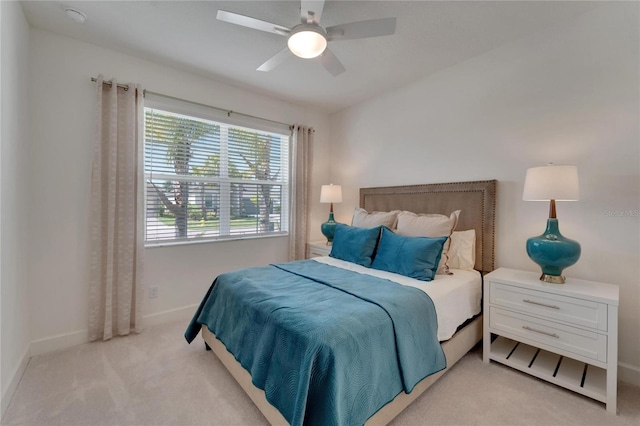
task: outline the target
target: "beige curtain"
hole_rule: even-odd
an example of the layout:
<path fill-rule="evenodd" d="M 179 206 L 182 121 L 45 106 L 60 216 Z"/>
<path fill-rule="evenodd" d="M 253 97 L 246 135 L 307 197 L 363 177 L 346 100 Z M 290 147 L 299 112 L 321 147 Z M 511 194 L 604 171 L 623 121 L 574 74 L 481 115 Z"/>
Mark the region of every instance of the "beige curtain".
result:
<path fill-rule="evenodd" d="M 143 236 L 143 173 L 141 162 L 143 145 L 143 117 L 142 94 L 138 85 L 129 84 L 127 88 L 119 87 L 114 79 L 111 84 L 103 84 L 103 76 L 98 76 L 96 83 L 96 124 L 94 136 L 94 151 L 92 171 L 90 232 L 91 236 L 90 298 L 89 315 L 89 337 L 91 341 L 99 339 L 108 340 L 114 335 L 128 335 L 132 330 L 138 333 L 141 329 L 141 309 L 143 290 L 142 276 Z"/>
<path fill-rule="evenodd" d="M 292 196 L 292 215 L 289 244 L 289 260 L 299 260 L 305 258 L 305 254 L 308 231 L 308 204 L 311 156 L 311 148 L 313 141 L 313 128 L 295 125 L 292 130 L 292 175 L 293 177 L 291 186 Z"/>

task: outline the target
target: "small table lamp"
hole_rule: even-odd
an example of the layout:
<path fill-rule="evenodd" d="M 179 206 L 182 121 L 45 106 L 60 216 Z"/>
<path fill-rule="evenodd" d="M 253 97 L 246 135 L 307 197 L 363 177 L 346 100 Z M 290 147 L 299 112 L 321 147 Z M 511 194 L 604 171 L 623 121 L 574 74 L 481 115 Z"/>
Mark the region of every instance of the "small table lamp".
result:
<path fill-rule="evenodd" d="M 523 195 L 523 201 L 550 201 L 550 207 L 546 230 L 542 235 L 528 239 L 526 245 L 527 255 L 542 268 L 542 274 L 540 280 L 547 282 L 561 284 L 565 282 L 565 278 L 562 274 L 563 269 L 575 264 L 579 259 L 581 252 L 580 244 L 576 241 L 566 238 L 560 233 L 556 216 L 555 201 L 577 201 L 579 197 L 579 187 L 577 166 L 557 166 L 550 164 L 546 166 L 530 168 L 526 173 Z"/>
<path fill-rule="evenodd" d="M 342 190 L 340 185 L 335 185 L 332 184 L 328 185 L 322 185 L 321 190 L 320 203 L 330 203 L 330 209 L 329 218 L 327 222 L 321 224 L 321 231 L 327 239 L 327 244 L 332 243 L 335 231 L 336 223 L 334 219 L 333 207 L 333 203 L 338 203 L 342 202 Z"/>

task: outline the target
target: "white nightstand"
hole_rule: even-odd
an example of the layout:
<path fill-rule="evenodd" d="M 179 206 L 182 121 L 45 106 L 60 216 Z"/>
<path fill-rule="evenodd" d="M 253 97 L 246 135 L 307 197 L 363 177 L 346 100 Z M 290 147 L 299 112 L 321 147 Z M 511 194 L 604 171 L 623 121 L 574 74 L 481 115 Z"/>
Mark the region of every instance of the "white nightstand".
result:
<path fill-rule="evenodd" d="M 307 258 L 310 258 L 323 256 L 327 256 L 330 254 L 332 245 L 326 245 L 326 241 L 315 241 L 307 243 Z"/>
<path fill-rule="evenodd" d="M 608 412 L 616 413 L 617 389 L 618 312 L 619 298 L 619 286 L 568 278 L 565 284 L 553 284 L 540 281 L 537 273 L 500 268 L 484 276 L 484 302 L 483 362 L 493 360 L 605 403 Z M 496 339 L 491 341 L 492 334 L 497 335 Z"/>

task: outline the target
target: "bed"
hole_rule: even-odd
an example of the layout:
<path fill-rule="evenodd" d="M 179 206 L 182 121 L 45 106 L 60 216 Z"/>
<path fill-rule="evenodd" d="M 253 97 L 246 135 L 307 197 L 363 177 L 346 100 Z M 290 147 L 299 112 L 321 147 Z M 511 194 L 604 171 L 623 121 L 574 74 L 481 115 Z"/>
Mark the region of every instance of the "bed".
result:
<path fill-rule="evenodd" d="M 494 241 L 496 180 L 482 181 L 372 188 L 364 188 L 360 190 L 360 207 L 369 211 L 381 211 L 404 210 L 417 213 L 438 213 L 446 215 L 455 210 L 462 210 L 456 229 L 461 230 L 475 230 L 476 242 L 475 270 L 482 274 L 489 272 L 494 269 Z M 415 343 L 413 338 L 406 343 L 397 341 L 399 386 L 405 386 L 399 392 L 390 384 L 391 390 L 383 389 L 396 396 L 392 397 L 377 394 L 384 392 L 380 385 L 368 386 L 375 388 L 365 397 L 356 395 L 353 399 L 364 400 L 365 406 L 374 394 L 385 402 L 373 408 L 366 408 L 373 411 L 364 417 L 367 424 L 387 424 L 449 369 L 467 352 L 482 339 L 482 316 L 478 315 L 459 326 L 454 324 L 454 330 L 449 332 L 438 331 L 439 348 L 434 349 L 433 355 L 426 356 L 433 364 L 427 375 L 423 370 L 412 371 L 412 363 L 417 363 L 411 358 L 417 354 L 422 354 L 422 343 Z M 280 406 L 280 411 L 268 402 L 268 396 L 273 403 L 273 392 L 259 377 L 252 377 L 249 372 L 246 359 L 232 355 L 227 348 L 207 326 L 203 325 L 200 330 L 207 345 L 221 361 L 271 424 L 288 424 L 281 411 L 286 413 L 287 418 L 292 418 L 288 408 Z M 272 279 L 285 282 L 287 278 L 281 278 L 282 271 L 295 275 L 309 274 L 313 282 L 323 280 L 324 274 L 331 275 L 327 268 L 340 269 L 339 274 L 351 273 L 354 281 L 350 286 L 364 276 L 356 264 L 353 268 L 337 264 L 335 259 L 327 258 L 305 264 L 289 264 L 273 265 L 268 269 L 253 271 L 258 275 L 274 274 Z M 320 375 L 316 370 L 316 362 L 306 370 L 300 372 L 316 378 Z M 363 423 L 362 419 L 354 422 L 350 419 L 337 417 L 328 423 Z M 218 328 L 223 339 L 233 346 L 233 340 L 224 328 Z M 308 412 L 303 423 L 322 423 L 317 417 L 311 417 Z M 375 377 L 378 384 L 382 380 L 390 380 L 386 372 Z M 395 321 L 393 333 L 401 334 L 405 332 L 399 328 L 400 321 Z M 399 302 L 393 300 L 375 303 L 388 303 L 389 310 Z M 363 321 L 355 317 L 350 319 L 353 326 Z M 318 393 L 310 392 L 305 398 L 318 398 Z M 359 292 L 358 287 L 348 287 L 347 292 Z M 453 278 L 444 276 L 438 281 L 437 276 L 434 282 L 440 283 L 444 280 Z M 261 364 L 261 360 L 250 360 L 249 365 Z M 324 298 L 322 293 L 313 293 L 315 298 Z M 252 370 L 255 376 L 262 376 L 263 372 L 257 373 L 258 370 Z M 339 353 L 335 354 L 336 364 L 341 359 Z M 367 336 L 366 341 L 375 346 L 377 341 L 371 343 L 371 339 Z M 327 404 L 339 404 L 341 400 L 328 402 Z M 399 303 L 408 305 L 409 301 L 405 300 Z M 288 293 L 295 287 L 286 287 Z M 408 354 L 407 361 L 400 359 Z M 325 402 L 316 401 L 319 407 Z M 357 352 L 368 354 L 371 350 Z M 287 354 L 279 356 L 285 358 L 292 355 Z M 265 368 L 264 374 L 269 374 L 269 369 Z M 343 382 L 354 381 L 351 377 Z M 360 312 L 360 308 L 354 308 L 355 312 Z M 298 415 L 296 422 L 302 423 Z M 203 306 L 208 297 L 209 293 L 203 301 Z M 268 395 L 260 387 L 267 389 Z M 383 277 L 373 279 L 387 278 L 383 272 Z M 259 339 L 260 336 L 246 340 Z M 248 368 L 243 367 L 240 362 L 244 363 Z M 270 334 L 266 328 L 264 334 Z M 193 326 L 190 338 L 193 337 Z M 347 388 L 345 395 L 350 394 Z M 367 321 L 376 321 L 368 318 Z M 260 388 L 253 384 L 258 383 Z"/>

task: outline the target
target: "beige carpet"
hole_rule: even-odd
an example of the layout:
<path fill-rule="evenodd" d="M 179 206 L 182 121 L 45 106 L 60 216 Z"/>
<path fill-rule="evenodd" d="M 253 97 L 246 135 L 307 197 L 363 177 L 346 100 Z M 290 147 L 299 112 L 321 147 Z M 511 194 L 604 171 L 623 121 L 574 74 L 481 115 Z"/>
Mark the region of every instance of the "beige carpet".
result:
<path fill-rule="evenodd" d="M 2 422 L 7 425 L 257 425 L 267 422 L 211 352 L 206 352 L 201 339 L 189 346 L 182 336 L 187 323 L 174 323 L 147 329 L 141 334 L 117 339 L 104 343 L 92 343 L 32 358 Z M 476 348 L 468 354 L 448 373 L 400 415 L 393 425 L 640 425 L 640 388 L 624 384 L 619 385 L 618 416 L 607 415 L 602 404 L 495 363 L 482 364 L 480 349 Z"/>

